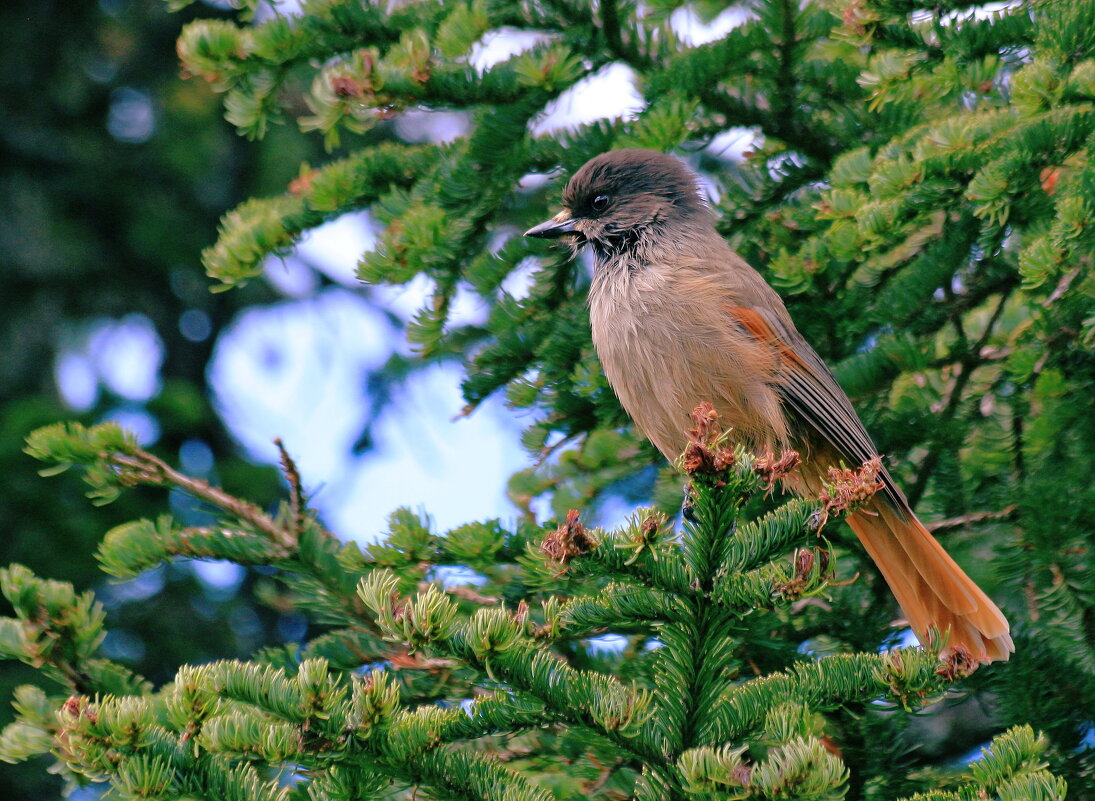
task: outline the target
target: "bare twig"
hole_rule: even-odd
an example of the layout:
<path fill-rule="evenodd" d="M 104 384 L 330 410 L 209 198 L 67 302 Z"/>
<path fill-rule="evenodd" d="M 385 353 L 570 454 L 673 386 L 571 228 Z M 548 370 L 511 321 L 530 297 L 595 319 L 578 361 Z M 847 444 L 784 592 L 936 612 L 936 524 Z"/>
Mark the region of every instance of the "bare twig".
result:
<path fill-rule="evenodd" d="M 290 532 L 284 530 L 268 515 L 255 505 L 235 497 L 201 479 L 188 476 L 175 470 L 162 460 L 143 450 L 138 448 L 133 456 L 116 453 L 103 454 L 103 457 L 111 463 L 134 473 L 138 480 L 153 484 L 174 486 L 201 500 L 207 501 L 238 518 L 246 521 L 288 551 L 294 550 L 296 546 L 295 539 Z"/>
<path fill-rule="evenodd" d="M 1015 504 L 1007 506 L 1000 510 L 991 510 L 974 512 L 925 524 L 926 528 L 931 532 L 935 533 L 963 527 L 970 524 L 990 520 L 1006 520 L 1014 517 L 1018 508 Z"/>
<path fill-rule="evenodd" d="M 290 496 L 291 523 L 294 535 L 299 536 L 304 526 L 304 512 L 302 499 L 301 478 L 298 468 L 280 438 L 275 438 L 274 443 L 279 452 L 281 469 L 289 486 Z"/>
<path fill-rule="evenodd" d="M 1042 304 L 1043 308 L 1048 308 L 1065 294 L 1073 281 L 1086 267 L 1080 266 L 1064 275 L 1060 280 L 1053 291 Z"/>
<path fill-rule="evenodd" d="M 484 605 L 492 605 L 497 604 L 499 600 L 497 597 L 484 595 L 467 586 L 455 586 L 447 589 L 449 593 L 455 596 L 473 603 Z"/>

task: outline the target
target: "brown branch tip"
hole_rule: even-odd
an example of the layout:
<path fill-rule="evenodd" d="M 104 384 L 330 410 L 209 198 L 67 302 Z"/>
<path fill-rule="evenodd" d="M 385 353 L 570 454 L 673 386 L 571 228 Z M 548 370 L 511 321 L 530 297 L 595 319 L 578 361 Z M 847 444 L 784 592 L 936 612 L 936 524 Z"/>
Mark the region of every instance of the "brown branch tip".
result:
<path fill-rule="evenodd" d="M 303 528 L 304 516 L 302 481 L 297 465 L 288 452 L 281 438 L 275 438 L 274 443 L 279 452 L 280 458 L 280 467 L 289 486 L 290 496 L 290 506 L 293 519 L 292 523 L 298 535 Z"/>
<path fill-rule="evenodd" d="M 801 464 L 801 459 L 799 453 L 795 451 L 784 451 L 777 460 L 772 450 L 768 450 L 755 460 L 753 469 L 766 483 L 766 490 L 771 490 L 774 486 L 776 481 L 785 478 Z"/>
<path fill-rule="evenodd" d="M 876 493 L 884 488 L 884 484 L 879 478 L 883 469 L 881 459 L 875 456 L 863 463 L 859 469 L 850 469 L 830 468 L 828 472 L 828 482 L 818 497 L 826 514 L 847 512 L 869 499 Z"/>
<path fill-rule="evenodd" d="M 711 403 L 705 401 L 697 406 L 691 414 L 695 428 L 687 430 L 688 443 L 683 454 L 681 463 L 684 470 L 688 475 L 703 474 L 713 475 L 721 473 L 733 465 L 736 460 L 733 448 L 726 443 L 723 428 L 718 424 L 719 416 Z"/>
<path fill-rule="evenodd" d="M 826 578 L 830 571 L 830 555 L 827 548 L 804 548 L 796 551 L 793 557 L 793 574 L 787 582 L 777 585 L 774 589 L 786 599 L 797 599 L 806 591 L 815 577 L 815 573 Z"/>
<path fill-rule="evenodd" d="M 579 513 L 576 509 L 567 512 L 566 521 L 545 537 L 540 547 L 540 551 L 554 561 L 565 564 L 576 556 L 591 551 L 595 544 L 579 519 Z"/>
<path fill-rule="evenodd" d="M 936 668 L 935 673 L 951 682 L 967 677 L 977 670 L 980 664 L 968 648 L 961 644 L 953 646 L 948 646 L 940 655 L 940 663 Z"/>

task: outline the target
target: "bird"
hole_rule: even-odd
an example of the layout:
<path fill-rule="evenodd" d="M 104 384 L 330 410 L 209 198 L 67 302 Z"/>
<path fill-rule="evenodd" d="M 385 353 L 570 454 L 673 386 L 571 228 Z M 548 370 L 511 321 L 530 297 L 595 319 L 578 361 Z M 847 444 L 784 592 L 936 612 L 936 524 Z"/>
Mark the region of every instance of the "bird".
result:
<path fill-rule="evenodd" d="M 563 189 L 561 212 L 525 232 L 526 237 L 563 240 L 577 252 L 588 245 L 595 257 L 588 299 L 592 341 L 606 376 L 625 411 L 656 448 L 671 462 L 685 449 L 692 410 L 708 401 L 741 444 L 757 453 L 790 447 L 800 452 L 801 464 L 786 484 L 799 495 L 817 498 L 831 467 L 841 463 L 860 464 L 880 457 L 873 441 L 832 372 L 796 328 L 780 296 L 717 232 L 713 210 L 702 198 L 697 176 L 673 155 L 645 149 L 616 149 L 594 157 L 575 172 Z M 945 653 L 960 654 L 982 663 L 1007 660 L 1014 649 L 1007 620 L 995 604 L 959 566 L 920 521 L 884 466 L 879 477 L 884 487 L 846 519 L 879 570 L 920 642 L 929 643 L 933 629 L 948 636 Z"/>

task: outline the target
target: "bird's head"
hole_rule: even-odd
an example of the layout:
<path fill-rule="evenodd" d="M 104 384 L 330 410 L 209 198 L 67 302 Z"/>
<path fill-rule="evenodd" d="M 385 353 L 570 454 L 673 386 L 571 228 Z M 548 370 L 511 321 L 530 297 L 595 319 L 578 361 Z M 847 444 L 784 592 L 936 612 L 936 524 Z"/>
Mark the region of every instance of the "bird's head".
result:
<path fill-rule="evenodd" d="M 528 230 L 524 236 L 543 238 L 568 238 L 576 248 L 589 242 L 600 255 L 612 255 L 627 251 L 648 236 L 676 223 L 687 223 L 699 218 L 707 219 L 708 211 L 699 194 L 695 176 L 676 158 L 659 152 L 639 149 L 624 149 L 609 152 L 593 158 L 580 168 L 569 181 L 563 193 L 563 210 L 549 220 Z"/>

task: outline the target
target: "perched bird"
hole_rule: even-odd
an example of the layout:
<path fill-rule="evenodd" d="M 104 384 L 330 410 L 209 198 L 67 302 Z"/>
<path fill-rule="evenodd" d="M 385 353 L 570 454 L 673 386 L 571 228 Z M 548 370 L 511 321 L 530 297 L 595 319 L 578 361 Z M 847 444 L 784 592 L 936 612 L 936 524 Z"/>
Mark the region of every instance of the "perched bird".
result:
<path fill-rule="evenodd" d="M 627 149 L 602 154 L 587 162 L 564 187 L 562 212 L 525 233 L 529 237 L 566 238 L 575 248 L 588 244 L 596 256 L 589 300 L 593 342 L 608 379 L 626 411 L 652 443 L 671 461 L 685 449 L 691 410 L 708 400 L 744 445 L 758 452 L 790 446 L 801 453 L 802 465 L 788 483 L 797 493 L 816 497 L 830 468 L 842 462 L 856 466 L 878 456 L 873 442 L 832 373 L 797 330 L 778 294 L 717 234 L 712 213 L 699 194 L 696 177 L 674 157 L 654 151 Z M 915 515 L 886 470 L 881 471 L 884 487 L 847 520 L 886 580 L 917 636 L 925 643 L 930 628 L 949 632 L 948 648 L 963 646 L 979 661 L 1006 660 L 1013 649 L 1008 623 L 997 607 L 940 546 Z"/>

